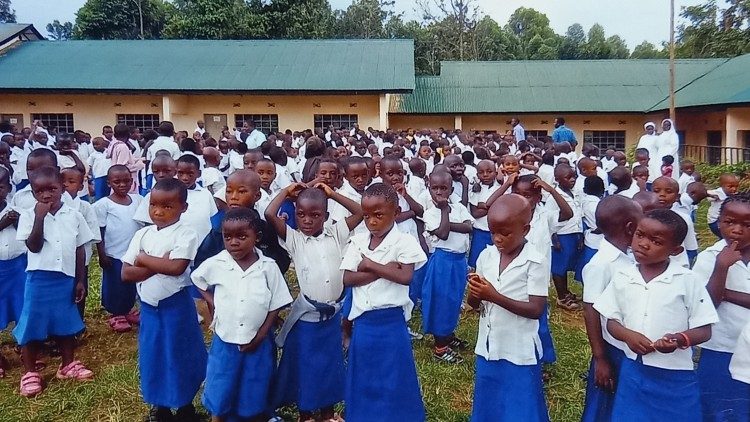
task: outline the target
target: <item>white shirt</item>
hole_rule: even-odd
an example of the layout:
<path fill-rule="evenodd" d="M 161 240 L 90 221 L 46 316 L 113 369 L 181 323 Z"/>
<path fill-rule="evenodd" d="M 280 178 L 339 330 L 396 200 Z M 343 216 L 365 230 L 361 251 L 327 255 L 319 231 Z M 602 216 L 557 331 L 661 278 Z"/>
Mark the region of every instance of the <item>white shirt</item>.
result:
<path fill-rule="evenodd" d="M 539 320 L 527 318 L 516 314 L 492 302 L 482 301 L 477 342 L 475 349 L 476 354 L 492 361 L 504 359 L 516 365 L 535 365 L 538 361 L 537 356 L 541 357 L 543 353 L 541 342 L 538 332 Z M 483 277 L 501 294 L 513 300 L 528 302 L 530 296 L 547 297 L 550 269 L 550 260 L 545 258 L 533 245 L 527 243 L 519 255 L 510 262 L 507 267 L 500 272 L 501 253 L 493 246 L 488 247 L 478 256 L 476 272 Z"/>
<path fill-rule="evenodd" d="M 343 291 L 343 272 L 340 268 L 341 258 L 350 236 L 350 231 L 345 221 L 339 221 L 335 224 L 324 226 L 322 234 L 316 237 L 308 236 L 297 230 L 287 228 L 287 236 L 283 244 L 292 258 L 301 294 L 306 296 L 316 301 L 330 304 L 340 299 Z"/>
<path fill-rule="evenodd" d="M 180 222 L 194 230 L 199 240 L 199 244 L 211 230 L 211 217 L 218 212 L 214 197 L 208 190 L 198 185 L 193 189 L 188 189 L 187 204 L 188 206 L 186 210 L 180 217 Z M 134 220 L 147 224 L 154 224 L 149 215 L 150 197 L 150 191 L 140 203 L 133 217 Z"/>
<path fill-rule="evenodd" d="M 94 178 L 106 177 L 108 171 L 111 166 L 111 160 L 102 152 L 94 150 L 89 156 L 87 162 L 90 168 L 90 175 Z"/>
<path fill-rule="evenodd" d="M 554 171 L 554 167 L 546 164 L 539 165 L 536 175 L 542 180 L 551 186 L 555 185 Z M 542 190 L 542 198 L 543 202 L 549 201 L 550 193 L 545 190 Z"/>
<path fill-rule="evenodd" d="M 0 231 L 0 261 L 5 261 L 13 259 L 27 252 L 27 249 L 24 242 L 17 240 L 17 232 L 15 226 L 12 224 Z M 0 212 L 0 220 L 13 209 L 7 202 L 5 206 Z"/>
<path fill-rule="evenodd" d="M 516 141 L 522 141 L 526 139 L 525 136 L 525 131 L 521 124 L 520 123 L 513 127 L 513 133 Z"/>
<path fill-rule="evenodd" d="M 587 265 L 585 265 L 582 271 L 582 276 L 584 285 L 583 292 L 583 302 L 594 305 L 611 281 L 614 273 L 617 269 L 631 266 L 635 264 L 633 257 L 624 253 L 605 239 L 602 239 L 600 243 L 599 248 Z M 607 329 L 607 319 L 600 315 L 603 339 L 612 345 L 622 350 L 627 349 L 627 345 L 623 342 L 614 338 Z"/>
<path fill-rule="evenodd" d="M 93 253 L 92 247 L 87 247 L 101 241 L 101 233 L 100 233 L 97 215 L 91 204 L 87 201 L 83 201 L 79 198 L 75 198 L 72 203 L 71 207 L 79 211 L 84 217 L 89 229 L 92 234 L 92 238 L 88 245 L 85 249 L 85 264 L 88 265 Z"/>
<path fill-rule="evenodd" d="M 191 275 L 193 283 L 200 289 L 205 291 L 212 287 L 215 308 L 213 321 L 211 327 L 222 340 L 228 343 L 243 345 L 251 342 L 266 319 L 269 312 L 279 309 L 291 303 L 292 299 L 285 281 L 274 260 L 264 256 L 260 250 L 255 249 L 259 259 L 246 270 L 241 268 L 226 250 L 204 261 Z"/>
<path fill-rule="evenodd" d="M 139 253 L 143 252 L 153 257 L 162 257 L 168 252 L 170 260 L 183 259 L 192 261 L 195 257 L 200 242 L 192 229 L 179 221 L 160 230 L 154 225 L 148 226 L 138 230 L 135 234 L 122 258 L 122 262 L 133 265 Z M 183 274 L 176 276 L 157 274 L 137 284 L 137 292 L 142 301 L 154 307 L 158 306 L 159 302 L 170 297 L 191 284 L 190 277 L 190 267 L 188 266 Z"/>
<path fill-rule="evenodd" d="M 360 205 L 363 196 L 353 188 L 347 180 L 344 180 L 342 187 L 338 190 L 336 192 Z M 339 222 L 352 215 L 344 206 L 334 206 L 333 209 L 329 209 L 329 221 Z M 353 234 L 369 233 L 363 220 L 353 231 Z"/>
<path fill-rule="evenodd" d="M 238 170 L 244 169 L 244 156 L 233 150 L 230 150 L 228 154 L 229 168 L 227 171 L 227 175 L 231 175 L 233 173 Z"/>
<path fill-rule="evenodd" d="M 468 165 L 466 165 L 465 168 L 464 175 L 466 176 L 470 183 L 478 180 L 477 178 L 477 174 L 478 174 L 477 170 L 474 166 Z"/>
<path fill-rule="evenodd" d="M 557 192 L 563 197 L 573 211 L 573 217 L 563 222 L 559 222 L 553 227 L 553 231 L 559 235 L 582 233 L 582 210 L 579 198 L 574 194 L 572 196 L 559 188 L 556 188 Z M 551 213 L 559 215 L 560 209 L 555 200 L 553 199 L 547 201 L 546 207 L 548 206 Z"/>
<path fill-rule="evenodd" d="M 695 230 L 694 224 L 691 217 L 690 212 L 686 212 L 686 210 L 677 203 L 672 206 L 671 210 L 676 212 L 677 214 L 681 216 L 686 223 L 688 227 L 687 235 L 682 245 L 686 251 L 697 251 L 699 247 Z"/>
<path fill-rule="evenodd" d="M 700 346 L 715 351 L 732 353 L 742 330 L 750 321 L 750 309 L 723 300 L 716 309 L 720 320 L 713 326 L 711 339 Z M 717 255 L 727 246 L 726 240 L 720 240 L 698 255 L 693 270 L 697 278 L 707 284 L 716 264 Z M 750 267 L 740 260 L 731 266 L 728 271 L 726 281 L 726 288 L 750 295 Z"/>
<path fill-rule="evenodd" d="M 616 167 L 617 167 L 617 163 L 616 162 L 613 158 L 609 159 L 605 157 L 601 159 L 602 167 L 603 171 L 607 173 L 608 173 Z"/>
<path fill-rule="evenodd" d="M 387 264 L 391 262 L 398 262 L 402 264 L 414 264 L 415 271 L 426 262 L 427 258 L 417 239 L 410 235 L 401 233 L 395 225 L 374 250 L 369 249 L 371 234 L 367 233 L 352 235 L 343 257 L 340 269 L 356 272 L 363 255 L 375 262 L 381 264 Z M 384 278 L 380 278 L 366 285 L 352 288 L 352 307 L 348 318 L 352 321 L 367 311 L 397 307 L 403 308 L 406 321 L 410 319 L 413 304 L 409 298 L 409 286 L 399 284 Z"/>
<path fill-rule="evenodd" d="M 546 204 L 538 203 L 534 210 L 530 224 L 530 230 L 526 237 L 529 242 L 536 246 L 539 251 L 545 256 L 551 253 L 551 248 L 552 244 L 551 237 L 555 227 L 557 226 L 559 218 L 559 207 L 549 204 L 555 200 L 552 197 Z"/>
<path fill-rule="evenodd" d="M 481 188 L 480 192 L 475 192 L 471 191 L 469 194 L 469 204 L 476 207 L 480 203 L 486 202 L 501 186 L 495 181 L 493 181 L 493 185 L 489 186 L 483 183 L 479 183 Z M 474 219 L 474 228 L 485 231 L 489 231 L 487 216 Z"/>
<path fill-rule="evenodd" d="M 125 253 L 134 235 L 143 225 L 133 219 L 135 213 L 143 199 L 140 195 L 134 194 L 128 194 L 131 200 L 130 205 L 123 205 L 116 203 L 107 197 L 101 199 L 94 204 L 93 208 L 96 213 L 98 221 L 100 227 L 106 228 L 104 235 L 104 247 L 106 255 L 115 259 L 121 259 Z"/>
<path fill-rule="evenodd" d="M 464 187 L 461 181 L 454 181 L 456 180 L 452 181 L 453 192 L 451 194 L 449 198 L 451 202 L 456 203 L 461 203 L 463 191 Z"/>
<path fill-rule="evenodd" d="M 226 182 L 222 173 L 220 170 L 214 167 L 205 167 L 202 172 L 203 187 L 209 190 L 210 192 L 215 193 L 222 189 L 226 188 Z"/>
<path fill-rule="evenodd" d="M 679 188 L 679 192 L 681 193 L 685 193 L 689 184 L 694 182 L 695 180 L 694 176 L 689 175 L 686 173 L 682 173 L 679 178 L 678 180 Z"/>
<path fill-rule="evenodd" d="M 629 188 L 619 192 L 616 194 L 624 196 L 631 199 L 639 192 L 640 192 L 640 188 L 635 181 L 634 179 Z"/>
<path fill-rule="evenodd" d="M 603 238 L 603 234 L 595 234 L 593 233 L 597 228 L 595 215 L 597 207 L 601 199 L 592 195 L 584 194 L 581 199 L 582 217 L 583 222 L 585 222 L 587 228 L 584 233 L 584 244 L 590 248 L 594 249 L 598 249 L 600 243 Z"/>
<path fill-rule="evenodd" d="M 419 235 L 415 218 L 411 218 L 401 222 L 397 224 L 401 232 L 412 235 L 419 240 Z M 411 208 L 405 197 L 400 194 L 397 194 L 399 201 L 399 207 L 401 212 L 410 211 Z"/>
<path fill-rule="evenodd" d="M 183 154 L 179 149 L 179 148 L 173 137 L 159 136 L 154 141 L 147 151 L 146 158 L 149 161 L 153 161 L 156 153 L 161 150 L 165 150 L 168 151 L 173 159 L 176 160 Z"/>
<path fill-rule="evenodd" d="M 750 384 L 750 323 L 745 326 L 745 327 L 740 335 L 729 366 L 729 369 L 733 379 L 740 381 L 747 384 Z"/>
<path fill-rule="evenodd" d="M 423 218 L 426 233 L 425 237 L 430 246 L 430 250 L 437 248 L 450 252 L 457 253 L 464 253 L 468 251 L 470 241 L 468 233 L 461 233 L 450 231 L 447 239 L 443 240 L 430 233 L 435 230 L 440 226 L 442 218 L 442 211 L 436 206 L 432 206 L 424 211 Z M 466 207 L 459 203 L 449 203 L 449 213 L 448 217 L 450 223 L 462 223 L 467 221 L 472 222 L 474 221 Z"/>
<path fill-rule="evenodd" d="M 249 134 L 245 141 L 249 149 L 253 149 L 260 148 L 261 144 L 266 141 L 266 136 L 260 131 L 254 128 Z"/>
<path fill-rule="evenodd" d="M 75 277 L 76 265 L 76 248 L 92 241 L 94 237 L 82 214 L 64 203 L 54 216 L 50 212 L 44 217 L 43 238 L 43 247 L 38 253 L 28 252 L 28 260 L 27 271 L 38 270 L 61 272 L 70 277 Z M 20 211 L 16 240 L 25 242 L 32 232 L 35 216 L 33 208 Z"/>
<path fill-rule="evenodd" d="M 29 184 L 16 192 L 11 199 L 10 204 L 11 208 L 20 213 L 22 210 L 29 209 L 33 210 L 37 202 L 33 194 L 31 183 Z M 73 198 L 66 192 L 62 192 L 62 202 L 70 206 L 73 204 Z"/>
<path fill-rule="evenodd" d="M 707 213 L 707 221 L 709 224 L 717 221 L 719 217 L 721 206 L 724 201 L 728 196 L 720 186 L 719 188 L 707 191 L 709 195 L 715 195 L 719 198 L 714 200 L 711 196 L 707 197 L 710 204 Z"/>
<path fill-rule="evenodd" d="M 718 317 L 702 281 L 690 270 L 671 262 L 666 271 L 646 284 L 636 265 L 616 269 L 612 280 L 594 304 L 594 308 L 603 316 L 617 321 L 627 328 L 642 334 L 652 341 L 656 341 L 668 333 L 676 333 L 718 322 Z M 642 356 L 644 365 L 673 370 L 693 370 L 692 352 L 690 348 L 665 354 L 654 352 Z M 638 355 L 627 347 L 624 351 L 628 359 L 635 360 Z"/>

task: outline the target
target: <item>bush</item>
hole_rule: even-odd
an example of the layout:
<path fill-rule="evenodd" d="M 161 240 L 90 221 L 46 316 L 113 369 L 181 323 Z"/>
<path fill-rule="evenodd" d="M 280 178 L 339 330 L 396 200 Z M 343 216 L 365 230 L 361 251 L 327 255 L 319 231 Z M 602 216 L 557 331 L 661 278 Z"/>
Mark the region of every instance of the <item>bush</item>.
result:
<path fill-rule="evenodd" d="M 737 175 L 740 179 L 740 191 L 750 190 L 750 162 L 741 162 L 743 163 L 731 164 L 712 165 L 704 163 L 696 163 L 695 166 L 697 172 L 701 175 L 703 183 L 710 187 L 714 187 L 718 186 L 720 176 L 725 173 L 732 173 Z"/>

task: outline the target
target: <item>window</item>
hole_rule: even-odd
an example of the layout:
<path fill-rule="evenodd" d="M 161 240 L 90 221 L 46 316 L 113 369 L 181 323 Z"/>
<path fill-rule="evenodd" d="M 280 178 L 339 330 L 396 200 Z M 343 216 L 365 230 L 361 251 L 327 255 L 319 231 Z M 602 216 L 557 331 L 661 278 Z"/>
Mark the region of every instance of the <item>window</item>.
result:
<path fill-rule="evenodd" d="M 238 129 L 242 127 L 243 123 L 253 121 L 255 124 L 257 129 L 267 135 L 278 132 L 279 131 L 278 116 L 277 114 L 235 114 L 235 127 Z"/>
<path fill-rule="evenodd" d="M 314 117 L 314 127 L 317 129 L 325 129 L 329 126 L 333 126 L 335 128 L 344 128 L 351 129 L 354 125 L 358 123 L 358 115 L 354 114 L 330 115 L 322 115 L 316 114 Z"/>
<path fill-rule="evenodd" d="M 546 130 L 525 130 L 525 135 L 526 137 L 531 136 L 538 140 L 542 137 L 547 137 L 548 135 L 548 131 Z"/>
<path fill-rule="evenodd" d="M 74 133 L 74 121 L 72 113 L 33 113 L 31 116 L 32 120 L 40 120 L 46 128 L 57 128 L 57 132 L 61 133 L 65 132 L 70 133 Z"/>
<path fill-rule="evenodd" d="M 625 143 L 626 131 L 584 131 L 584 143 L 591 143 L 598 147 L 601 153 L 603 153 L 608 149 L 613 149 L 617 151 L 625 151 Z"/>
<path fill-rule="evenodd" d="M 142 132 L 149 129 L 156 129 L 160 123 L 160 118 L 159 114 L 117 114 L 117 124 L 123 123 L 132 128 L 133 127 L 138 128 Z"/>

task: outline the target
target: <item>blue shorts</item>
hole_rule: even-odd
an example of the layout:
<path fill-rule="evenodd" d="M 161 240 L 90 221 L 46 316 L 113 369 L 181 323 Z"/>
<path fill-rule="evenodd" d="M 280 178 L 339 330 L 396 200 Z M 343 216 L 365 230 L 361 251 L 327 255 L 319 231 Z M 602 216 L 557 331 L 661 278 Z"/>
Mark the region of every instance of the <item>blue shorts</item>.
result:
<path fill-rule="evenodd" d="M 553 276 L 567 277 L 567 273 L 571 271 L 575 271 L 579 253 L 578 249 L 578 244 L 581 234 L 579 233 L 571 233 L 573 234 L 558 235 L 557 237 L 562 249 L 556 250 L 553 246 L 551 254 L 551 272 Z"/>
<path fill-rule="evenodd" d="M 721 352 L 702 348 L 697 371 L 701 394 L 701 398 L 704 421 L 725 421 L 729 422 L 750 421 L 750 385 L 736 380 L 732 379 L 729 369 L 729 365 L 732 355 L 731 353 Z"/>
<path fill-rule="evenodd" d="M 491 233 L 489 231 L 473 228 L 472 235 L 470 251 L 468 259 L 468 263 L 469 267 L 476 268 L 476 262 L 481 252 L 485 250 L 488 246 L 493 244 Z"/>

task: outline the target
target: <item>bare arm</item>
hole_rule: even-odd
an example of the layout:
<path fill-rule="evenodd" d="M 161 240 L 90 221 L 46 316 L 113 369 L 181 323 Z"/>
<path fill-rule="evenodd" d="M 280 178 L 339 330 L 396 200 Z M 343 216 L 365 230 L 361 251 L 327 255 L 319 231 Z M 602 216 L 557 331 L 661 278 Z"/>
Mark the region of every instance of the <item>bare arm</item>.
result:
<path fill-rule="evenodd" d="M 414 264 L 404 264 L 396 262 L 391 262 L 387 264 L 380 264 L 373 261 L 368 258 L 364 257 L 358 269 L 372 274 L 378 278 L 383 278 L 398 284 L 407 285 L 411 282 L 414 268 Z"/>
<path fill-rule="evenodd" d="M 345 218 L 346 224 L 350 231 L 357 227 L 361 223 L 363 219 L 363 214 L 362 209 L 360 205 L 354 201 L 342 195 L 337 192 L 331 190 L 330 194 L 330 198 L 337 202 L 346 208 L 352 215 Z"/>
<path fill-rule="evenodd" d="M 121 277 L 123 282 L 134 283 L 142 282 L 156 274 L 155 272 L 143 267 L 134 266 L 124 262 L 121 273 Z"/>
<path fill-rule="evenodd" d="M 423 206 L 411 197 L 408 192 L 404 188 L 403 196 L 405 200 L 406 200 L 410 207 L 411 211 L 413 211 L 416 217 L 422 217 L 424 212 Z"/>
<path fill-rule="evenodd" d="M 461 223 L 449 223 L 450 230 L 451 232 L 462 233 L 467 234 L 472 232 L 472 226 L 471 222 L 467 220 Z"/>
<path fill-rule="evenodd" d="M 553 198 L 560 209 L 558 218 L 558 222 L 567 221 L 573 217 L 573 210 L 564 198 L 560 194 L 556 189 L 547 190 Z"/>
<path fill-rule="evenodd" d="M 28 239 L 25 240 L 26 245 L 30 252 L 35 253 L 39 253 L 43 247 L 44 237 L 44 220 L 46 213 L 42 214 L 39 212 L 35 212 L 35 216 L 32 229 Z M 49 208 L 47 205 L 47 209 Z"/>
<path fill-rule="evenodd" d="M 150 270 L 155 273 L 171 276 L 178 276 L 183 274 L 190 264 L 190 260 L 184 259 L 171 259 L 167 257 L 154 257 L 144 253 L 140 253 L 136 259 L 136 265 Z"/>
<path fill-rule="evenodd" d="M 726 289 L 725 294 L 724 300 L 726 301 L 745 308 L 750 310 L 750 294 Z"/>
<path fill-rule="evenodd" d="M 430 233 L 442 240 L 447 240 L 449 236 L 450 232 L 449 212 L 450 210 L 449 205 L 445 204 L 445 207 L 439 208 L 441 212 L 441 220 L 439 225 L 437 229 L 434 230 Z"/>
<path fill-rule="evenodd" d="M 343 280 L 344 285 L 348 287 L 354 287 L 366 285 L 371 283 L 379 278 L 378 276 L 373 273 L 367 272 L 357 271 L 355 272 L 346 270 L 344 273 Z"/>

